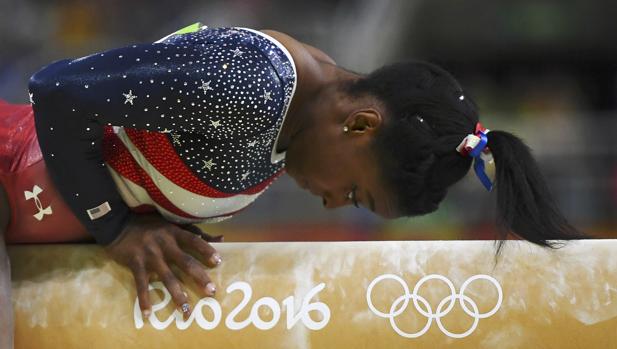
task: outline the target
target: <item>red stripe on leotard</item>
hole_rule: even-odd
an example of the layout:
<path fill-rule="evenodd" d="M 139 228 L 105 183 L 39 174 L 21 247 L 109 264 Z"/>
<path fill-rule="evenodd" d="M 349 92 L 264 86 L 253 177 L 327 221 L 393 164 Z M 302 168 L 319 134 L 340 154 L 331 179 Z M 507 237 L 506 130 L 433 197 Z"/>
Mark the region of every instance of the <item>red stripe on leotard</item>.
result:
<path fill-rule="evenodd" d="M 225 193 L 218 190 L 206 184 L 194 174 L 192 170 L 182 161 L 165 134 L 143 130 L 131 129 L 125 128 L 125 131 L 131 141 L 135 146 L 153 167 L 170 181 L 186 190 L 199 195 L 214 198 L 223 198 L 235 196 L 237 194 Z"/>
<path fill-rule="evenodd" d="M 143 130 L 125 128 L 125 132 L 129 137 L 131 141 L 148 161 L 151 164 L 163 175 L 170 181 L 186 190 L 202 196 L 217 198 L 222 198 L 231 197 L 240 194 L 249 195 L 253 195 L 262 191 L 275 179 L 282 173 L 282 170 L 262 182 L 239 193 L 228 193 L 222 192 L 204 183 L 202 179 L 198 178 L 179 156 L 177 152 L 165 134 Z"/>
<path fill-rule="evenodd" d="M 106 127 L 104 132 L 103 151 L 104 158 L 111 167 L 123 177 L 144 188 L 155 202 L 166 210 L 183 218 L 198 219 L 202 219 L 202 217 L 197 217 L 189 214 L 180 209 L 167 199 L 167 197 L 162 193 L 149 176 L 134 160 L 128 149 L 111 128 Z"/>

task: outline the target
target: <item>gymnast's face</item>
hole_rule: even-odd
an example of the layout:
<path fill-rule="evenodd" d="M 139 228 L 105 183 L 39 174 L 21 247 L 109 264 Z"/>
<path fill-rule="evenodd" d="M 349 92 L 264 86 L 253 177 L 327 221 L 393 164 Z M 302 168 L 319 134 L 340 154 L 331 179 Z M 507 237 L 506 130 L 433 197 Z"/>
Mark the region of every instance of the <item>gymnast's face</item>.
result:
<path fill-rule="evenodd" d="M 330 209 L 355 204 L 366 207 L 384 218 L 398 218 L 392 199 L 381 179 L 375 153 L 371 148 L 372 140 L 380 128 L 382 119 L 378 110 L 367 108 L 353 111 L 341 122 L 333 118 L 313 123 L 296 135 L 286 151 L 286 172 L 296 181 L 299 186 L 322 198 L 324 206 Z M 346 125 L 349 131 L 343 130 Z"/>

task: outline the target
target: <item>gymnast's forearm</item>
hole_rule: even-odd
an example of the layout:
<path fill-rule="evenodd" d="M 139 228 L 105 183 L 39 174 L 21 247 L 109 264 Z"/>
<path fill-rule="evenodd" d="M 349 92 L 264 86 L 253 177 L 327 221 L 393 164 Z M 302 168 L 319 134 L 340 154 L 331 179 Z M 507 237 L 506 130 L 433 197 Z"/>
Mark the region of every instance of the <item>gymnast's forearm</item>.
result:
<path fill-rule="evenodd" d="M 96 76 L 78 73 L 84 68 L 79 64 L 73 65 L 72 61 L 66 60 L 54 63 L 41 70 L 31 78 L 29 86 L 32 97 L 37 136 L 48 171 L 64 200 L 76 216 L 100 244 L 108 244 L 119 235 L 129 216 L 128 208 L 117 191 L 116 186 L 106 168 L 102 154 L 103 124 L 104 120 L 98 120 L 91 108 L 96 107 L 87 101 L 91 96 L 78 93 L 75 80 L 79 80 L 83 86 L 94 85 Z M 104 215 L 93 215 L 92 212 L 104 212 L 110 210 Z M 105 110 L 101 115 L 108 115 L 110 111 Z"/>
<path fill-rule="evenodd" d="M 106 167 L 102 151 L 103 129 L 105 125 L 123 126 L 152 130 L 172 129 L 175 125 L 169 117 L 154 116 L 146 105 L 149 98 L 162 101 L 162 87 L 142 95 L 144 81 L 149 85 L 162 74 L 168 74 L 172 63 L 156 65 L 151 60 L 158 58 L 156 52 L 167 52 L 174 45 L 154 44 L 143 44 L 110 50 L 80 58 L 57 61 L 43 68 L 31 77 L 29 85 L 33 106 L 38 140 L 49 172 L 63 198 L 76 216 L 99 243 L 106 245 L 114 241 L 126 225 L 130 212 L 118 192 L 115 184 Z M 105 214 L 92 216 L 91 212 L 101 212 Z M 152 52 L 155 56 L 146 56 Z"/>
<path fill-rule="evenodd" d="M 11 292 L 10 265 L 8 256 L 6 249 L 3 232 L 0 230 L 0 349 L 12 348 L 13 340 L 14 325 L 13 312 L 11 300 Z M 0 229 L 4 229 L 1 226 Z"/>
<path fill-rule="evenodd" d="M 63 101 L 53 104 L 49 101 L 41 100 L 39 106 L 34 106 L 37 136 L 49 175 L 55 183 L 58 191 L 73 213 L 82 223 L 91 235 L 100 243 L 106 245 L 115 239 L 119 235 L 129 216 L 129 210 L 119 194 L 115 184 L 105 165 L 101 149 L 102 139 L 102 127 L 96 123 L 90 121 L 85 115 L 67 116 L 71 111 Z"/>

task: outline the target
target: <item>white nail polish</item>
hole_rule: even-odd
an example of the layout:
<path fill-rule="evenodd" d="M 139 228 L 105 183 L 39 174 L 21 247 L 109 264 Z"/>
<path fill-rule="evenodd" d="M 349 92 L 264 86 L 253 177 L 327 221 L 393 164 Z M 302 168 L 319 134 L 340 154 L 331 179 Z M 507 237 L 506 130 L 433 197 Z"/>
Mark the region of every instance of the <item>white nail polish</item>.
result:
<path fill-rule="evenodd" d="M 206 291 L 210 296 L 214 296 L 215 292 L 216 294 L 216 289 L 215 285 L 211 282 L 206 285 Z"/>
<path fill-rule="evenodd" d="M 210 260 L 211 260 L 212 263 L 218 265 L 222 262 L 222 260 L 219 254 L 216 253 L 212 255 Z"/>

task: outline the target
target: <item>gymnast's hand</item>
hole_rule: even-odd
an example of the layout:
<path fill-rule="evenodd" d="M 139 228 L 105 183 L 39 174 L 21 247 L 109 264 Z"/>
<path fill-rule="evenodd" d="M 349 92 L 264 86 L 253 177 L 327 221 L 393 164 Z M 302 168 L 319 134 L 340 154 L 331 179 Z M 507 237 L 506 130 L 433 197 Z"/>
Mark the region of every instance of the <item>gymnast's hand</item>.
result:
<path fill-rule="evenodd" d="M 179 226 L 164 220 L 159 214 L 132 214 L 122 233 L 111 244 L 106 247 L 106 251 L 116 261 L 128 267 L 132 272 L 135 279 L 140 307 L 145 318 L 151 314 L 151 305 L 149 297 L 149 275 L 154 272 L 162 281 L 185 318 L 190 315 L 191 308 L 188 302 L 188 298 L 182 289 L 179 279 L 172 271 L 169 263 L 173 263 L 185 273 L 193 278 L 197 284 L 207 296 L 214 296 L 216 289 L 214 284 L 205 271 L 204 264 L 184 250 L 194 250 L 198 253 L 207 266 L 214 267 L 221 263 L 220 255 L 205 239 L 209 241 L 223 241 L 221 236 L 213 238 L 202 232 L 198 227 L 190 225 L 184 226 Z"/>

